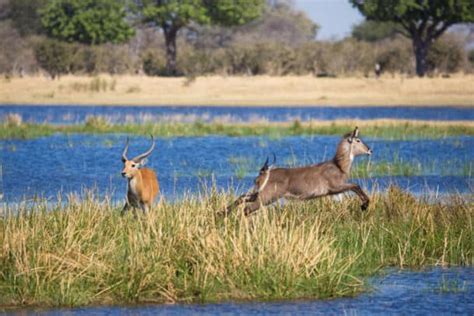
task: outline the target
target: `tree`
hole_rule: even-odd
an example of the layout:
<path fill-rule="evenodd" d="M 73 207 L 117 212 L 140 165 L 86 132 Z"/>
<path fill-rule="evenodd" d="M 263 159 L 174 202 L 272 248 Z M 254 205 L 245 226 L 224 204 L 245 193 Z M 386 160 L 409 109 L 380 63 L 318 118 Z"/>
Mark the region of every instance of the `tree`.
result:
<path fill-rule="evenodd" d="M 176 43 L 176 39 L 178 31 L 191 23 L 204 24 L 214 24 L 226 26 L 241 25 L 250 21 L 258 17 L 262 12 L 264 5 L 264 0 L 142 0 L 141 7 L 144 21 L 152 24 L 162 29 L 165 38 L 166 52 L 166 73 L 172 76 L 177 75 L 176 58 L 177 52 Z"/>
<path fill-rule="evenodd" d="M 298 46 L 307 42 L 315 39 L 319 26 L 312 21 L 304 12 L 295 9 L 291 3 L 280 2 L 274 1 L 277 2 L 270 6 L 258 20 L 250 23 L 239 29 L 239 34 L 245 38 L 253 38 L 256 42 L 260 43 L 264 41 L 268 41 L 287 44 L 291 46 Z"/>
<path fill-rule="evenodd" d="M 39 11 L 43 8 L 47 1 L 48 0 L 10 0 L 0 6 L 0 10 L 4 11 L 4 17 L 0 17 L 0 18 L 6 18 L 11 20 L 13 26 L 17 29 L 21 36 L 24 36 L 41 33 L 43 31 L 39 15 Z"/>
<path fill-rule="evenodd" d="M 474 22 L 474 0 L 349 0 L 368 20 L 381 21 L 390 21 L 398 23 L 402 28 L 403 34 L 411 39 L 416 61 L 416 72 L 418 76 L 423 77 L 427 69 L 427 54 L 434 41 L 438 38 L 451 26 L 457 23 L 468 22 Z"/>
<path fill-rule="evenodd" d="M 388 22 L 368 21 L 367 20 L 355 25 L 352 29 L 352 35 L 355 39 L 370 42 L 376 42 L 388 38 L 392 38 L 399 33 L 399 28 L 397 24 L 392 22 Z"/>
<path fill-rule="evenodd" d="M 117 43 L 125 42 L 134 34 L 134 30 L 130 26 L 125 19 L 126 15 L 125 6 L 124 2 L 119 0 L 51 0 L 41 12 L 41 20 L 46 32 L 50 37 L 64 41 L 71 42 L 77 42 L 87 44 L 100 44 L 108 42 Z"/>

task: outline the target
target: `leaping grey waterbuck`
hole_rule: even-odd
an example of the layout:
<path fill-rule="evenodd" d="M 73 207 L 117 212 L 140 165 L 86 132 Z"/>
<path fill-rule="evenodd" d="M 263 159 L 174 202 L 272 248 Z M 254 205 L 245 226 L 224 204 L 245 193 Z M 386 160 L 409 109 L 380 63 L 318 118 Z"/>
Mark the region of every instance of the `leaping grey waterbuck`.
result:
<path fill-rule="evenodd" d="M 128 178 L 128 185 L 126 202 L 122 211 L 122 215 L 130 208 L 141 208 L 144 213 L 147 213 L 150 209 L 155 199 L 159 192 L 159 185 L 156 173 L 151 169 L 141 167 L 145 164 L 145 160 L 153 151 L 155 143 L 152 135 L 151 137 L 152 143 L 150 148 L 144 153 L 137 156 L 130 160 L 128 160 L 127 155 L 129 143 L 129 139 L 127 137 L 126 145 L 122 155 L 122 162 L 124 163 L 124 167 L 122 171 L 122 176 Z"/>
<path fill-rule="evenodd" d="M 303 167 L 291 168 L 276 168 L 274 165 L 268 166 L 268 157 L 255 181 L 255 185 L 252 190 L 242 195 L 233 203 L 227 207 L 225 213 L 228 214 L 235 208 L 244 204 L 244 212 L 247 216 L 261 207 L 259 206 L 271 204 L 281 198 L 290 199 L 305 200 L 352 191 L 357 194 L 362 201 L 361 210 L 367 209 L 369 202 L 369 198 L 361 188 L 356 184 L 348 182 L 351 168 L 354 157 L 361 155 L 371 155 L 372 151 L 358 136 L 360 130 L 356 127 L 353 132 L 344 135 L 337 147 L 336 153 L 333 159 L 320 163 Z"/>

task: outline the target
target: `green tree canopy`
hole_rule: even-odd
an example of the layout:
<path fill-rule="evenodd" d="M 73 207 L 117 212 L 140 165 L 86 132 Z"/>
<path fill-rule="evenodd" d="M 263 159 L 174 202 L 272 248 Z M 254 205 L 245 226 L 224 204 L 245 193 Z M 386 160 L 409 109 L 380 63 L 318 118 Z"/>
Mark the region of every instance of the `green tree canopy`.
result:
<path fill-rule="evenodd" d="M 142 0 L 140 5 L 145 23 L 150 23 L 162 29 L 165 37 L 167 64 L 166 62 L 167 75 L 177 75 L 176 60 L 176 37 L 179 30 L 192 22 L 200 24 L 214 24 L 227 26 L 244 24 L 260 16 L 264 7 L 265 0 Z"/>
<path fill-rule="evenodd" d="M 427 54 L 433 42 L 438 38 L 451 26 L 457 23 L 470 22 L 474 22 L 474 0 L 349 0 L 368 20 L 381 21 L 389 21 L 398 23 L 403 29 L 403 34 L 412 39 L 414 53 L 416 60 L 416 71 L 419 76 L 424 76 L 427 68 Z"/>
<path fill-rule="evenodd" d="M 361 40 L 369 42 L 376 42 L 388 38 L 392 38 L 400 32 L 399 27 L 396 23 L 390 22 L 368 21 L 367 20 L 355 25 L 352 29 L 352 37 L 356 38 L 357 40 Z"/>
<path fill-rule="evenodd" d="M 86 44 L 100 44 L 108 42 L 117 43 L 125 42 L 134 34 L 134 30 L 130 26 L 125 19 L 126 15 L 125 6 L 124 2 L 117 0 L 51 0 L 41 12 L 42 23 L 47 33 L 50 37 L 69 42 L 78 42 Z"/>

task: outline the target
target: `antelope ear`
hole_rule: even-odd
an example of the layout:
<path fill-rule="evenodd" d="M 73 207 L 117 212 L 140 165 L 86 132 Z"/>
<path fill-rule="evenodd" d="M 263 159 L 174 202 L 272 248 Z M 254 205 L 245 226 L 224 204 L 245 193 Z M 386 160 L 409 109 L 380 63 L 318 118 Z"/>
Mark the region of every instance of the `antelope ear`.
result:
<path fill-rule="evenodd" d="M 147 162 L 147 158 L 143 158 L 145 159 L 141 159 L 138 163 L 138 167 L 140 168 L 144 166 Z"/>

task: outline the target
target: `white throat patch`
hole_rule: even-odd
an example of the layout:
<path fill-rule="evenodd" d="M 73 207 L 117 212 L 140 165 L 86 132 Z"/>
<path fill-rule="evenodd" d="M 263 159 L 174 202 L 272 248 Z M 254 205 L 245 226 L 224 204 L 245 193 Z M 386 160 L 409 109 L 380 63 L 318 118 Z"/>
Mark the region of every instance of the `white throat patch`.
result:
<path fill-rule="evenodd" d="M 129 188 L 131 192 L 135 195 L 137 195 L 137 182 L 135 177 L 133 178 L 129 181 Z"/>

